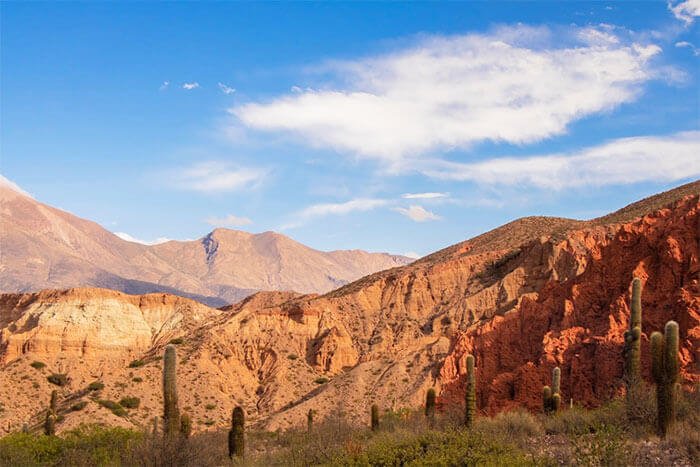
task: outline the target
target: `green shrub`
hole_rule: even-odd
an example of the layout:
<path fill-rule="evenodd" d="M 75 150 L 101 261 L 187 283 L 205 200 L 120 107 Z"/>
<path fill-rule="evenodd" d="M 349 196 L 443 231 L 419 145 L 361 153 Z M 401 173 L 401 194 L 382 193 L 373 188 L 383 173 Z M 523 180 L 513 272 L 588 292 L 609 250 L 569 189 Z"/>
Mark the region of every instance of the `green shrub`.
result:
<path fill-rule="evenodd" d="M 170 343 L 168 344 L 179 345 L 184 343 L 184 338 L 180 337 L 172 339 L 168 342 Z"/>
<path fill-rule="evenodd" d="M 115 416 L 123 417 L 127 416 L 127 412 L 121 405 L 116 402 L 110 400 L 100 399 L 96 401 L 100 405 L 110 410 Z"/>
<path fill-rule="evenodd" d="M 42 362 L 38 361 L 35 361 L 31 363 L 30 366 L 38 370 L 40 370 L 47 366 L 46 365 L 46 364 Z"/>
<path fill-rule="evenodd" d="M 100 381 L 96 381 L 91 383 L 86 388 L 90 391 L 99 391 L 103 389 L 104 389 L 105 385 L 101 382 Z"/>
<path fill-rule="evenodd" d="M 329 380 L 328 378 L 324 377 L 319 377 L 314 380 L 315 383 L 320 385 L 323 384 L 327 383 Z"/>
<path fill-rule="evenodd" d="M 143 382 L 143 378 L 141 377 L 134 377 L 133 376 L 132 381 L 136 383 L 140 383 Z"/>
<path fill-rule="evenodd" d="M 216 408 L 216 404 L 213 404 L 209 403 L 211 404 L 206 404 L 205 407 L 206 410 L 212 410 Z"/>
<path fill-rule="evenodd" d="M 72 405 L 70 408 L 71 411 L 79 411 L 83 409 L 87 406 L 88 402 L 83 400 L 84 401 L 80 401 Z"/>
<path fill-rule="evenodd" d="M 137 397 L 127 396 L 129 397 L 124 397 L 119 401 L 119 405 L 120 405 L 125 408 L 132 409 L 138 408 L 140 404 L 140 399 Z"/>
<path fill-rule="evenodd" d="M 143 360 L 141 359 L 137 359 L 132 361 L 131 361 L 128 366 L 130 368 L 136 368 L 144 366 L 147 363 Z"/>
<path fill-rule="evenodd" d="M 66 374 L 57 373 L 53 373 L 47 377 L 47 380 L 52 384 L 62 387 L 68 384 L 68 378 Z"/>
<path fill-rule="evenodd" d="M 289 360 L 294 360 L 298 359 L 298 356 L 295 354 L 288 354 L 287 357 Z"/>

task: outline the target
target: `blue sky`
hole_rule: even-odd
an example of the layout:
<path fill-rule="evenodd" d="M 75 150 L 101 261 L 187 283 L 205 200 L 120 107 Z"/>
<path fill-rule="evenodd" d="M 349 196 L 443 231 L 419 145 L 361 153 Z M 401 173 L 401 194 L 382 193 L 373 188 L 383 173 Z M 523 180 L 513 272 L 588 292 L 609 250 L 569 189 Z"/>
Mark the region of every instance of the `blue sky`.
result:
<path fill-rule="evenodd" d="M 2 3 L 2 175 L 42 201 L 98 222 L 109 230 L 144 240 L 199 238 L 217 226 L 260 232 L 274 229 L 320 250 L 353 248 L 423 255 L 522 216 L 539 214 L 589 219 L 700 176 L 699 0 L 682 2 L 277 3 Z"/>

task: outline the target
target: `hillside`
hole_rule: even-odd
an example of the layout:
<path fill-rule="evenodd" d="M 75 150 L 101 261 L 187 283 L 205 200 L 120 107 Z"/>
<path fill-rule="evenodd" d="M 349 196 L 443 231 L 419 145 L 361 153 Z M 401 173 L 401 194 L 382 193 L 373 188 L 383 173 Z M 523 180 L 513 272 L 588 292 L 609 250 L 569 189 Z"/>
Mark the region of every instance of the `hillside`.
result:
<path fill-rule="evenodd" d="M 40 410 L 52 387 L 45 378 L 52 372 L 66 373 L 71 382 L 60 390 L 67 401 L 82 397 L 89 382 L 100 379 L 105 385 L 99 398 L 118 401 L 123 396 L 139 396 L 142 406 L 119 418 L 92 401 L 82 412 L 67 412 L 60 429 L 67 429 L 87 419 L 120 425 L 146 425 L 159 410 L 161 365 L 158 358 L 166 341 L 178 339 L 180 405 L 193 415 L 196 431 L 228 425 L 231 404 L 242 404 L 251 423 L 269 429 L 304 425 L 309 408 L 323 418 L 339 409 L 358 419 L 364 419 L 370 399 L 383 407 L 419 407 L 428 387 L 435 386 L 443 403 L 449 405 L 462 390 L 465 353 L 476 356 L 479 407 L 490 414 L 516 405 L 539 411 L 542 388 L 555 364 L 562 368 L 562 398 L 586 406 L 598 406 L 620 390 L 622 334 L 628 325 L 629 283 L 634 275 L 643 279 L 643 331 L 646 336 L 672 318 L 680 323 L 682 376 L 686 386 L 700 381 L 697 350 L 700 339 L 700 182 L 696 182 L 627 207 L 611 216 L 586 222 L 536 217 L 521 219 L 407 265 L 375 273 L 324 295 L 267 292 L 256 294 L 229 308 L 214 310 L 163 295 L 140 298 L 95 289 L 6 295 L 0 300 L 0 400 L 9 401 L 3 416 L 11 428 L 40 418 Z M 142 330 L 140 339 L 105 351 L 104 342 L 118 342 L 131 334 L 114 325 L 121 315 Z M 106 327 L 114 339 L 90 338 Z M 48 365 L 39 371 L 29 365 L 36 360 Z M 146 312 L 154 301 L 160 304 L 157 313 Z M 135 299 L 143 318 L 137 318 Z M 73 343 L 76 334 L 85 345 Z M 199 310 L 189 317 L 187 309 Z"/>
<path fill-rule="evenodd" d="M 324 252 L 312 249 L 289 238 L 272 232 L 258 234 L 222 229 L 217 229 L 200 239 L 192 241 L 170 241 L 163 244 L 149 246 L 123 240 L 95 223 L 41 203 L 5 184 L 0 183 L 0 291 L 9 292 L 37 291 L 41 289 L 89 286 L 114 289 L 133 294 L 161 292 L 185 296 L 213 306 L 220 306 L 232 303 L 258 290 L 294 290 L 306 293 L 323 293 L 370 273 L 410 262 L 409 258 L 379 253 L 368 253 L 360 250 Z"/>

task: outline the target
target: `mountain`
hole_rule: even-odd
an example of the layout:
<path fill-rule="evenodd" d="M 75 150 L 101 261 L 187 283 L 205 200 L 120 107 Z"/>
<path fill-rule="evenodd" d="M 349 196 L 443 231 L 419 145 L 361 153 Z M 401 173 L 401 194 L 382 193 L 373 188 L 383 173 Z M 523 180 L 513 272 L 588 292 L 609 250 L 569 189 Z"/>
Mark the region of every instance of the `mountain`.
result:
<path fill-rule="evenodd" d="M 680 324 L 680 352 L 682 383 L 688 388 L 700 381 L 700 181 L 638 202 L 610 215 L 589 221 L 536 217 L 520 219 L 405 266 L 375 273 L 320 296 L 283 292 L 259 292 L 234 305 L 216 310 L 184 298 L 161 294 L 136 297 L 101 289 L 76 289 L 25 294 L 6 294 L 0 297 L 0 398 L 5 407 L 0 430 L 21 427 L 24 422 L 38 428 L 52 387 L 46 376 L 65 372 L 70 382 L 60 389 L 62 421 L 60 431 L 87 420 L 127 426 L 145 426 L 160 409 L 160 357 L 165 342 L 178 342 L 180 405 L 194 417 L 196 430 L 228 426 L 231 405 L 242 404 L 251 423 L 269 429 L 303 426 L 310 408 L 321 418 L 339 410 L 364 423 L 372 403 L 385 407 L 420 407 L 428 387 L 436 387 L 443 410 L 458 410 L 464 394 L 465 354 L 476 357 L 478 408 L 487 414 L 518 406 L 540 411 L 542 385 L 549 384 L 552 367 L 561 367 L 563 400 L 594 407 L 621 391 L 623 331 L 628 328 L 630 283 L 634 275 L 643 281 L 643 376 L 649 381 L 648 336 L 671 318 Z M 106 384 L 98 398 L 112 400 L 127 396 L 140 397 L 142 406 L 119 418 L 89 398 L 88 384 L 96 379 Z M 82 398 L 88 403 L 82 411 L 70 411 L 70 405 Z M 47 365 L 43 369 L 30 366 L 36 360 Z"/>
<path fill-rule="evenodd" d="M 41 203 L 7 184 L 0 183 L 0 290 L 10 292 L 82 286 L 109 288 L 135 294 L 166 292 L 192 298 L 213 306 L 220 306 L 237 301 L 258 290 L 294 290 L 306 293 L 323 293 L 370 273 L 409 263 L 410 258 L 380 253 L 370 253 L 358 250 L 324 252 L 312 249 L 282 235 L 271 232 L 256 234 L 218 228 L 198 241 L 170 241 L 163 244 L 148 246 L 123 240 L 95 223 Z"/>

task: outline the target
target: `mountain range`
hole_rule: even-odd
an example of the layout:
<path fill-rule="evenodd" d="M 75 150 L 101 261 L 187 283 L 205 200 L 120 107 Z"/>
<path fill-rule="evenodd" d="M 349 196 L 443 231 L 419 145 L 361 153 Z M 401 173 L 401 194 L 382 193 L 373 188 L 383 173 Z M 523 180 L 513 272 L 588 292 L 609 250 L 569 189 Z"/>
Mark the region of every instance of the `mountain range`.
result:
<path fill-rule="evenodd" d="M 452 246 L 407 265 L 374 273 L 322 295 L 290 292 L 258 292 L 233 305 L 216 309 L 187 298 L 164 293 L 135 295 L 93 287 L 0 295 L 0 399 L 4 405 L 0 430 L 16 430 L 25 423 L 38 430 L 51 389 L 59 389 L 60 431 L 87 421 L 144 428 L 161 409 L 161 359 L 165 344 L 175 343 L 179 358 L 178 382 L 182 410 L 192 415 L 195 431 L 227 427 L 232 405 L 242 405 L 251 424 L 268 429 L 302 427 L 311 408 L 319 420 L 339 411 L 363 424 L 373 402 L 383 408 L 420 407 L 428 387 L 437 388 L 441 409 L 462 411 L 466 353 L 475 355 L 478 410 L 489 414 L 516 407 L 541 410 L 541 388 L 548 383 L 553 366 L 561 367 L 561 398 L 590 408 L 622 392 L 622 348 L 629 321 L 630 282 L 634 276 L 642 280 L 642 376 L 650 381 L 648 336 L 673 318 L 680 324 L 681 383 L 690 388 L 700 381 L 700 181 L 637 202 L 607 216 L 587 221 L 541 217 L 521 218 L 484 234 Z M 140 405 L 121 417 L 109 411 L 99 401 L 118 401 L 124 397 L 139 397 Z M 59 388 L 47 380 L 51 374 L 65 375 L 67 383 Z M 105 386 L 96 393 L 88 385 L 97 381 Z M 85 401 L 80 410 L 72 409 L 78 401 Z"/>
<path fill-rule="evenodd" d="M 39 202 L 6 183 L 0 183 L 0 291 L 11 292 L 82 286 L 102 287 L 134 294 L 165 292 L 192 298 L 212 306 L 223 306 L 237 301 L 259 290 L 292 290 L 305 293 L 323 293 L 370 273 L 409 263 L 411 259 L 402 256 L 353 250 L 323 252 L 310 248 L 287 237 L 273 232 L 257 234 L 220 228 L 195 241 L 170 241 L 156 245 L 146 245 L 124 240 L 95 223 Z"/>

